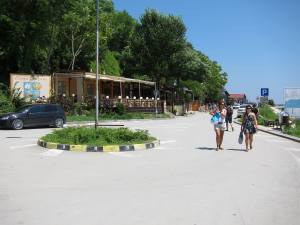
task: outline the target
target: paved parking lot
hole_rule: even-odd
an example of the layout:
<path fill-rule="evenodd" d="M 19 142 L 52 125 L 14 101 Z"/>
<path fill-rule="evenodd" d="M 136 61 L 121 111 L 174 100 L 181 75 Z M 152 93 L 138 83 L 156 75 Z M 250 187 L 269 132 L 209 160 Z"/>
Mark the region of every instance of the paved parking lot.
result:
<path fill-rule="evenodd" d="M 108 225 L 167 225 L 188 225 L 242 224 L 253 225 L 300 225 L 300 144 L 261 132 L 255 136 L 254 150 L 246 153 L 244 147 L 237 143 L 238 132 L 225 132 L 224 151 L 214 151 L 214 133 L 207 114 L 197 113 L 196 115 L 168 120 L 156 120 L 119 122 L 133 129 L 146 129 L 161 140 L 161 146 L 153 150 L 129 152 L 107 153 L 84 153 L 45 149 L 36 145 L 37 138 L 52 131 L 48 128 L 40 129 L 28 129 L 20 131 L 0 130 L 0 225 L 26 224 L 31 225 L 63 225 L 67 224 Z"/>

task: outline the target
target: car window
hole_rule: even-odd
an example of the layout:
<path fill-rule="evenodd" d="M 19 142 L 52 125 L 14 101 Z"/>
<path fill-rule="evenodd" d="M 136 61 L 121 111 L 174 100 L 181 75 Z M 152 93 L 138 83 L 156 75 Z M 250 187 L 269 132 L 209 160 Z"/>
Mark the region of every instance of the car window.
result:
<path fill-rule="evenodd" d="M 48 112 L 53 112 L 57 111 L 57 109 L 56 105 L 46 105 L 45 107 L 45 111 Z"/>
<path fill-rule="evenodd" d="M 38 113 L 45 112 L 45 106 L 43 105 L 35 105 L 37 106 L 32 106 L 30 110 L 28 111 L 31 113 Z"/>
<path fill-rule="evenodd" d="M 29 106 L 24 106 L 19 108 L 15 111 L 18 113 L 20 113 L 26 111 L 31 107 Z"/>

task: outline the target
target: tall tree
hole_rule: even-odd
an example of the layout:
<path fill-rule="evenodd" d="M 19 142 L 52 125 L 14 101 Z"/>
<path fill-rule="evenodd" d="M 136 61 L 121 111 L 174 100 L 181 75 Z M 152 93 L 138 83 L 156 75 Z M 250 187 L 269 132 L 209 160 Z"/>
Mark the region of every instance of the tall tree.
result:
<path fill-rule="evenodd" d="M 92 30 L 91 29 L 93 24 L 95 20 L 93 19 L 91 11 L 93 10 L 94 4 L 94 0 L 77 0 L 72 2 L 70 9 L 63 17 L 63 24 L 62 31 L 67 40 L 69 40 L 67 45 L 71 58 L 68 69 L 74 70 L 75 62 L 77 57 L 82 51 L 83 47 L 88 39 L 91 37 Z"/>
<path fill-rule="evenodd" d="M 173 54 L 179 52 L 184 48 L 186 28 L 182 20 L 178 17 L 170 15 L 166 16 L 154 10 L 146 10 L 145 14 L 141 18 L 140 22 L 136 28 L 132 43 L 132 53 L 138 60 L 138 65 L 143 73 L 149 75 L 160 85 L 162 78 L 166 78 L 168 75 L 170 60 Z"/>

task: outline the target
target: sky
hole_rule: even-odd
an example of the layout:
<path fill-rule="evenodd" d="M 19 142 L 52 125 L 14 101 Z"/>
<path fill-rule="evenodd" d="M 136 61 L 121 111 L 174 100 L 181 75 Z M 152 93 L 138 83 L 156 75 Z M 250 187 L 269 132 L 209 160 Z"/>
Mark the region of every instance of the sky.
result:
<path fill-rule="evenodd" d="M 195 49 L 199 50 L 208 56 L 211 60 L 215 60 L 221 65 L 224 72 L 228 73 L 228 81 L 226 88 L 229 93 L 245 93 L 250 101 L 255 101 L 260 94 L 260 88 L 269 88 L 269 98 L 274 100 L 278 104 L 283 103 L 283 90 L 287 87 L 300 87 L 300 0 L 113 0 L 116 10 L 122 11 L 125 10 L 132 16 L 138 20 L 148 8 L 155 9 L 164 14 L 170 14 L 181 17 L 187 28 L 187 40 L 192 43 Z"/>

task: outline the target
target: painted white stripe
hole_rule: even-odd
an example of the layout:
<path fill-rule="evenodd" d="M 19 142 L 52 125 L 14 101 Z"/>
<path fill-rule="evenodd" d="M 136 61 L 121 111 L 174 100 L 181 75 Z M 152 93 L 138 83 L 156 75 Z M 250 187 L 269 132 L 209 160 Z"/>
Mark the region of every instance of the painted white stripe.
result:
<path fill-rule="evenodd" d="M 299 164 L 300 166 L 300 158 L 295 155 L 294 153 L 290 152 L 290 153 L 293 157 Z"/>
<path fill-rule="evenodd" d="M 27 145 L 15 146 L 11 146 L 10 149 L 18 149 L 30 147 L 35 146 L 37 146 L 37 144 L 29 144 Z"/>
<path fill-rule="evenodd" d="M 63 153 L 64 151 L 65 150 L 61 150 L 51 149 L 41 154 L 42 156 L 46 156 L 55 157 Z"/>
<path fill-rule="evenodd" d="M 290 147 L 288 148 L 284 148 L 290 151 L 300 151 L 300 148 L 294 148 Z"/>
<path fill-rule="evenodd" d="M 160 144 L 164 144 L 173 143 L 177 141 L 175 140 L 168 140 L 166 141 L 160 141 Z"/>
<path fill-rule="evenodd" d="M 153 148 L 153 150 L 162 150 L 169 149 L 171 148 L 159 147 L 155 147 L 157 148 Z"/>
<path fill-rule="evenodd" d="M 126 157 L 128 158 L 137 157 L 135 156 L 134 155 L 123 152 L 107 152 L 107 153 L 112 155 L 122 157 Z"/>

